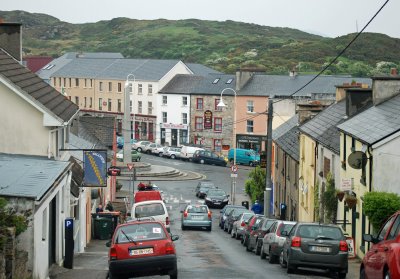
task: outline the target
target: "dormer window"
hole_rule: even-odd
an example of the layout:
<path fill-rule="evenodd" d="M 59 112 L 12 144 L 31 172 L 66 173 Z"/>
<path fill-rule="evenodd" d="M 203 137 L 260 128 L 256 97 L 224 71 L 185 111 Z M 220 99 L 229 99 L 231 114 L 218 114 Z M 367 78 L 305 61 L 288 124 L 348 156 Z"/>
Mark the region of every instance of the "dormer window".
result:
<path fill-rule="evenodd" d="M 220 78 L 216 78 L 212 83 L 213 84 L 217 84 L 219 82 Z"/>
<path fill-rule="evenodd" d="M 232 78 L 231 78 L 227 80 L 226 83 L 227 84 L 231 84 L 233 80 Z"/>

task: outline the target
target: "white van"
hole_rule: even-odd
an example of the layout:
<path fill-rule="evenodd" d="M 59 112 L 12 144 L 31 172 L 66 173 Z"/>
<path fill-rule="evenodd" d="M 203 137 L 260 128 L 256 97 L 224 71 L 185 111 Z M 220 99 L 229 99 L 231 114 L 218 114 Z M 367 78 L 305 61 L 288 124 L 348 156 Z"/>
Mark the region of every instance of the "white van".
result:
<path fill-rule="evenodd" d="M 147 200 L 149 201 L 144 201 L 136 203 L 133 204 L 131 211 L 131 218 L 134 220 L 151 217 L 158 221 L 162 222 L 165 226 L 168 232 L 170 232 L 170 221 L 168 212 L 164 202 L 160 200 Z"/>
<path fill-rule="evenodd" d="M 203 148 L 188 146 L 182 146 L 180 153 L 180 159 L 183 160 L 191 160 L 193 158 L 193 154 L 198 150 L 204 150 Z"/>

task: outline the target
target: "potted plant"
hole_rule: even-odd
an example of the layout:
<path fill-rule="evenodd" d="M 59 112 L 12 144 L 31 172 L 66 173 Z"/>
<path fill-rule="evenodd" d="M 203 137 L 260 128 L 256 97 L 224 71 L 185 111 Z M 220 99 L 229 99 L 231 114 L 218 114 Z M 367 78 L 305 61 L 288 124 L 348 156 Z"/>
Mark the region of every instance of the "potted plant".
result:
<path fill-rule="evenodd" d="M 357 203 L 357 197 L 353 196 L 354 195 L 347 194 L 345 198 L 345 201 L 347 205 L 350 209 L 353 209 L 354 207 Z"/>
<path fill-rule="evenodd" d="M 338 199 L 340 202 L 343 201 L 345 194 L 345 193 L 346 192 L 342 191 L 337 190 L 336 195 Z"/>

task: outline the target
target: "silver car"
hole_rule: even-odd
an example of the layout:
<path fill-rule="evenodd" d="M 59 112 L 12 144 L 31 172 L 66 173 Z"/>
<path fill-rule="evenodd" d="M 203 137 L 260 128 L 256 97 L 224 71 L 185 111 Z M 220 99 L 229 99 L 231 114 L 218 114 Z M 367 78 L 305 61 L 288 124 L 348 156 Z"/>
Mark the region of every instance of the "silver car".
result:
<path fill-rule="evenodd" d="M 212 227 L 212 214 L 207 205 L 199 204 L 188 204 L 185 208 L 182 213 L 181 222 L 181 229 L 184 230 L 187 228 L 192 227 L 202 228 L 204 227 L 209 231 L 211 231 Z"/>
<path fill-rule="evenodd" d="M 180 155 L 181 147 L 165 147 L 163 152 L 163 156 L 172 159 L 179 159 L 180 157 Z"/>
<path fill-rule="evenodd" d="M 282 232 L 287 232 L 288 234 L 296 223 L 297 222 L 289 221 L 277 220 L 272 224 L 270 229 L 264 237 L 262 241 L 261 251 L 260 255 L 261 259 L 265 259 L 268 255 L 269 262 L 274 263 L 278 259 L 281 252 L 283 248 L 283 245 L 287 237 L 282 236 Z"/>
<path fill-rule="evenodd" d="M 137 142 L 132 145 L 132 149 L 139 151 L 137 152 L 142 152 L 145 146 L 146 146 L 152 142 L 149 141 L 139 141 Z"/>
<path fill-rule="evenodd" d="M 239 216 L 238 220 L 233 223 L 233 227 L 231 231 L 231 236 L 232 238 L 241 239 L 243 236 L 249 220 L 254 214 L 255 213 L 250 213 L 244 212 L 246 213 L 243 213 Z"/>

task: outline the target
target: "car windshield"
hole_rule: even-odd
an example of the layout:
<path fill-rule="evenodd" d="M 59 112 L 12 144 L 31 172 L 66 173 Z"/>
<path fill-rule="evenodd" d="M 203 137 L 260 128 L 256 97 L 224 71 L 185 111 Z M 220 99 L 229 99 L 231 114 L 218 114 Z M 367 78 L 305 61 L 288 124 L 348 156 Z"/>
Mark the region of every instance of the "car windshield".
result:
<path fill-rule="evenodd" d="M 149 217 L 151 216 L 164 215 L 165 213 L 164 207 L 163 207 L 161 203 L 151 203 L 153 204 L 148 204 L 138 205 L 135 209 L 135 218 Z"/>
<path fill-rule="evenodd" d="M 213 196 L 224 196 L 226 195 L 224 191 L 222 190 L 209 190 L 208 193 L 208 195 Z"/>
<path fill-rule="evenodd" d="M 327 226 L 308 225 L 304 225 L 299 227 L 299 236 L 304 238 L 321 239 L 342 240 L 344 237 L 340 229 L 335 227 Z"/>
<path fill-rule="evenodd" d="M 238 216 L 242 213 L 246 211 L 249 211 L 245 208 L 238 208 L 233 211 L 235 212 L 232 212 L 233 217 L 234 216 Z"/>
<path fill-rule="evenodd" d="M 148 240 L 165 239 L 166 237 L 163 227 L 158 223 L 139 223 L 137 224 L 132 224 L 125 226 L 120 227 L 116 233 L 115 243 L 128 243 L 137 240 L 143 241 L 144 240 Z"/>
<path fill-rule="evenodd" d="M 247 213 L 249 214 L 243 214 L 243 219 L 244 221 L 248 221 L 253 215 L 252 213 Z"/>
<path fill-rule="evenodd" d="M 188 206 L 187 208 L 187 212 L 190 213 L 208 213 L 208 210 L 206 206 Z"/>
<path fill-rule="evenodd" d="M 283 225 L 279 227 L 279 232 L 281 235 L 283 231 L 286 231 L 288 233 L 290 232 L 294 225 L 295 224 L 281 224 Z"/>

